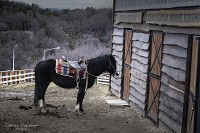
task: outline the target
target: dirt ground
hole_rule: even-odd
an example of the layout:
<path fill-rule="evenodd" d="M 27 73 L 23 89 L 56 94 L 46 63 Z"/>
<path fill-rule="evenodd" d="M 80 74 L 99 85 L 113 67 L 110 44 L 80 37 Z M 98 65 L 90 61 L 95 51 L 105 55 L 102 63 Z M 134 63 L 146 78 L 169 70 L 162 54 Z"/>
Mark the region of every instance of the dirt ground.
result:
<path fill-rule="evenodd" d="M 115 99 L 116 97 L 109 95 L 108 86 L 102 85 L 96 85 L 88 90 L 85 97 L 83 104 L 84 109 L 86 113 L 83 115 L 77 115 L 74 110 L 76 99 L 77 89 L 63 89 L 51 84 L 47 91 L 46 96 L 46 103 L 48 104 L 49 114 L 44 115 L 39 113 L 37 109 L 32 106 L 33 102 L 33 96 L 34 84 L 24 84 L 22 85 L 15 86 L 4 88 L 0 88 L 0 133 L 163 133 L 150 120 L 139 115 L 131 107 L 123 106 L 109 106 L 106 102 L 107 99 Z"/>

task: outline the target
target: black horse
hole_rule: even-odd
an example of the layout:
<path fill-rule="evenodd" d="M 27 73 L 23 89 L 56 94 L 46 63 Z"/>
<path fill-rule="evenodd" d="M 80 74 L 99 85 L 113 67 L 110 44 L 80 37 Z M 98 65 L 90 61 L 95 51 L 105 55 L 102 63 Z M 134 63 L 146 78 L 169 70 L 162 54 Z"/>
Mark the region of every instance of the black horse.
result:
<path fill-rule="evenodd" d="M 34 103 L 37 107 L 39 102 L 40 112 L 45 113 L 47 112 L 45 104 L 45 93 L 50 83 L 53 82 L 57 85 L 63 88 L 74 88 L 77 86 L 77 82 L 75 78 L 66 76 L 58 75 L 55 70 L 56 60 L 50 59 L 48 60 L 39 62 L 36 66 L 35 69 L 35 86 Z M 103 56 L 88 60 L 87 65 L 87 72 L 88 76 L 87 87 L 88 88 L 92 87 L 97 77 L 98 76 L 104 72 L 108 72 L 112 75 L 116 75 L 116 61 L 112 55 L 105 55 Z M 79 86 L 78 85 L 79 91 L 77 97 L 77 101 L 76 106 L 75 108 L 77 112 L 83 113 L 83 109 L 82 104 L 84 98 L 85 92 L 86 80 L 84 79 L 80 79 Z"/>

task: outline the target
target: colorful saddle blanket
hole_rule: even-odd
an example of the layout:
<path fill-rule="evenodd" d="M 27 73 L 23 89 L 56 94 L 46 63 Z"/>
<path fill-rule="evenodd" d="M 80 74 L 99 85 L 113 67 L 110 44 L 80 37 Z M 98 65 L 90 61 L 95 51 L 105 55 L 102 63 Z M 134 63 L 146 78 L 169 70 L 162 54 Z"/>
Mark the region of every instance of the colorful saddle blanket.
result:
<path fill-rule="evenodd" d="M 78 78 L 82 79 L 86 79 L 86 69 L 87 65 L 85 63 L 79 64 L 78 61 L 65 61 L 62 59 L 57 59 L 56 62 L 56 67 L 55 69 L 57 74 L 65 76 L 68 76 L 73 77 L 77 79 Z"/>

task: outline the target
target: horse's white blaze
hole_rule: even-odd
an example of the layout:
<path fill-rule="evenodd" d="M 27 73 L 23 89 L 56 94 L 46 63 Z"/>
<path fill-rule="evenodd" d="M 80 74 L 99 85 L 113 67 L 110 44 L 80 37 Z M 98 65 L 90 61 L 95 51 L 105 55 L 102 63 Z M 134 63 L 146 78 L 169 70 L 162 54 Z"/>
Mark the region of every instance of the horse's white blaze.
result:
<path fill-rule="evenodd" d="M 39 106 L 40 108 L 44 107 L 44 103 L 42 99 L 40 100 L 39 101 Z"/>
<path fill-rule="evenodd" d="M 80 105 L 78 103 L 75 107 L 75 111 L 79 111 Z"/>

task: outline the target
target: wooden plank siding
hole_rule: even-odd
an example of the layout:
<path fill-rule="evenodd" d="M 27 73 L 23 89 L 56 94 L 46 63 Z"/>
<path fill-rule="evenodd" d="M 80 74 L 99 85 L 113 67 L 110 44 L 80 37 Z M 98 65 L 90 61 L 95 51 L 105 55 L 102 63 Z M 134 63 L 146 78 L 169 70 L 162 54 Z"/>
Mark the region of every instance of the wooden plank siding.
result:
<path fill-rule="evenodd" d="M 176 34 L 166 34 L 164 35 L 163 46 L 163 53 L 162 66 L 161 73 L 162 71 L 161 82 L 161 87 L 160 89 L 161 93 L 159 101 L 160 101 L 159 110 L 159 115 L 158 117 L 161 122 L 161 124 L 159 124 L 159 127 L 167 131 L 173 131 L 171 132 L 181 133 L 182 123 L 183 110 L 184 96 L 185 85 L 186 67 L 187 53 L 188 39 L 188 35 Z"/>
<path fill-rule="evenodd" d="M 186 58 L 180 58 L 175 56 L 167 55 L 169 54 L 164 54 L 163 56 L 162 63 L 168 65 L 166 66 L 172 67 L 176 69 L 180 69 L 184 71 L 186 71 Z"/>
<path fill-rule="evenodd" d="M 115 58 L 117 63 L 117 71 L 120 73 L 118 78 L 117 79 L 113 77 L 111 77 L 111 81 L 110 85 L 111 89 L 110 89 L 112 93 L 116 95 L 117 97 L 121 97 L 121 92 L 122 72 L 123 56 L 123 51 L 124 35 L 124 29 L 119 28 L 115 28 L 113 29 L 113 33 L 112 50 L 112 54 Z"/>
<path fill-rule="evenodd" d="M 112 54 L 114 55 L 117 62 L 117 70 L 121 71 L 119 77 L 123 76 L 124 60 L 123 55 L 124 57 L 125 30 L 129 29 L 133 31 L 132 44 L 132 50 L 130 68 L 131 66 L 130 75 L 125 77 L 126 80 L 130 79 L 130 82 L 126 82 L 127 87 L 129 86 L 128 98 L 130 106 L 138 113 L 149 118 L 157 124 L 158 128 L 162 129 L 167 133 L 195 133 L 195 130 L 200 130 L 199 126 L 200 120 L 198 120 L 200 113 L 194 106 L 200 108 L 198 101 L 198 105 L 194 104 L 194 98 L 200 99 L 200 90 L 197 90 L 200 84 L 195 80 L 199 80 L 199 66 L 200 57 L 198 53 L 200 48 L 196 45 L 200 43 L 200 26 L 199 22 L 200 10 L 200 0 L 120 0 L 114 0 L 113 17 L 113 27 Z M 111 89 L 114 95 L 122 98 L 124 85 L 123 78 L 116 78 L 111 77 Z M 154 41 L 158 43 L 154 47 L 153 42 L 154 32 L 157 37 Z M 159 42 L 162 43 L 159 53 Z M 142 14 L 137 17 L 137 14 Z"/>
<path fill-rule="evenodd" d="M 143 33 L 133 32 L 133 36 L 132 41 L 133 39 L 132 48 L 133 55 L 132 53 L 131 71 L 130 94 L 129 101 L 130 99 L 130 105 L 137 111 L 142 115 L 145 115 L 146 96 L 147 90 L 147 77 L 148 69 L 149 45 L 149 34 L 147 33 Z"/>

